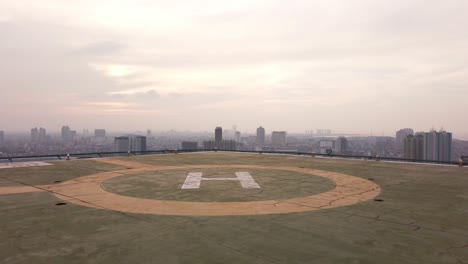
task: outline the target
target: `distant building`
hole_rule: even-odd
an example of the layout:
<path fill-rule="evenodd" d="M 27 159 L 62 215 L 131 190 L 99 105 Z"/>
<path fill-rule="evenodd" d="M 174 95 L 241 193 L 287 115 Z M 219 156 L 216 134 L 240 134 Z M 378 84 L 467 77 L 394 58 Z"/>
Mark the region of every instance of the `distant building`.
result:
<path fill-rule="evenodd" d="M 33 142 L 37 142 L 39 137 L 39 133 L 38 128 L 32 128 L 31 131 L 31 141 Z"/>
<path fill-rule="evenodd" d="M 329 129 L 317 129 L 317 136 L 327 136 L 331 135 L 331 130 Z"/>
<path fill-rule="evenodd" d="M 240 131 L 236 131 L 235 134 L 235 140 L 236 142 L 240 142 L 240 139 L 241 135 Z"/>
<path fill-rule="evenodd" d="M 215 130 L 215 141 L 217 142 L 221 142 L 223 138 L 223 134 L 222 127 L 216 127 Z"/>
<path fill-rule="evenodd" d="M 41 142 L 45 142 L 47 139 L 47 134 L 46 129 L 45 129 L 41 127 L 40 129 L 39 127 L 39 141 Z"/>
<path fill-rule="evenodd" d="M 257 128 L 256 133 L 257 137 L 256 135 L 256 143 L 259 145 L 264 145 L 265 141 L 265 129 L 261 126 Z"/>
<path fill-rule="evenodd" d="M 61 130 L 61 135 L 63 140 L 72 140 L 75 136 L 76 138 L 76 130 L 71 130 L 69 126 L 67 125 L 68 126 L 63 126 Z"/>
<path fill-rule="evenodd" d="M 115 137 L 114 140 L 114 151 L 117 152 L 126 152 L 130 151 L 135 152 L 145 151 L 147 150 L 146 137 L 144 136 L 124 136 L 120 137 Z"/>
<path fill-rule="evenodd" d="M 424 133 L 424 160 L 441 161 L 451 161 L 452 145 L 452 133 L 447 132 L 442 130 L 438 132 L 432 129 L 432 131 Z"/>
<path fill-rule="evenodd" d="M 423 133 L 417 133 L 416 135 L 410 134 L 405 138 L 403 143 L 404 149 L 404 156 L 402 156 L 406 159 L 415 160 L 423 160 L 424 158 L 423 152 L 424 150 L 424 137 Z"/>
<path fill-rule="evenodd" d="M 348 149 L 348 140 L 344 137 L 338 137 L 335 143 L 335 148 L 337 152 L 342 154 L 346 152 Z"/>
<path fill-rule="evenodd" d="M 183 141 L 181 145 L 182 146 L 182 150 L 194 150 L 198 149 L 198 142 L 184 141 Z"/>
<path fill-rule="evenodd" d="M 147 137 L 151 137 L 152 135 L 152 131 L 149 129 L 147 129 Z"/>
<path fill-rule="evenodd" d="M 396 146 L 398 150 L 402 150 L 404 146 L 404 142 L 407 136 L 412 135 L 414 135 L 414 133 L 413 129 L 409 128 L 405 128 L 398 130 L 396 133 Z"/>
<path fill-rule="evenodd" d="M 4 136 L 4 131 L 0 131 L 0 145 L 4 144 L 4 139 L 5 141 Z"/>
<path fill-rule="evenodd" d="M 138 152 L 143 151 L 147 151 L 147 140 L 146 136 L 134 136 L 130 137 L 130 151 Z"/>
<path fill-rule="evenodd" d="M 392 153 L 394 152 L 395 146 L 395 140 L 393 137 L 385 136 L 377 136 L 379 137 L 375 137 L 375 140 L 374 155 L 384 156 L 388 156 Z"/>
<path fill-rule="evenodd" d="M 335 142 L 336 141 L 330 140 L 320 140 L 319 145 L 319 152 L 322 154 L 327 154 L 327 151 L 332 150 L 333 150 Z"/>
<path fill-rule="evenodd" d="M 206 150 L 221 150 L 234 151 L 239 150 L 239 145 L 241 145 L 234 140 L 227 140 L 217 141 L 209 140 L 207 141 L 203 141 L 203 149 Z"/>
<path fill-rule="evenodd" d="M 100 138 L 105 138 L 106 136 L 106 130 L 104 129 L 95 129 L 94 134 L 95 137 Z"/>
<path fill-rule="evenodd" d="M 273 131 L 272 134 L 272 145 L 279 146 L 284 146 L 286 143 L 286 136 L 287 132 L 285 131 Z"/>
<path fill-rule="evenodd" d="M 34 142 L 38 143 L 41 142 L 45 142 L 47 139 L 46 129 L 42 128 L 43 127 L 39 128 L 36 127 L 31 129 L 31 141 Z"/>
<path fill-rule="evenodd" d="M 129 137 L 115 137 L 114 140 L 114 151 L 117 152 L 128 152 L 130 149 L 130 141 Z"/>

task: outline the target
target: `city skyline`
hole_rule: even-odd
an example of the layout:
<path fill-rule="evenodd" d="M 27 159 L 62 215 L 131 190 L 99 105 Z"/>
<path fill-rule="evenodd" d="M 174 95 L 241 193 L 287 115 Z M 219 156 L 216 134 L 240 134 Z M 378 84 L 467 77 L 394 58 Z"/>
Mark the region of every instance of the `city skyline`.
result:
<path fill-rule="evenodd" d="M 287 4 L 277 1 L 210 1 L 196 3 L 188 1 L 122 1 L 117 4 L 110 1 L 94 2 L 82 1 L 71 3 L 60 1 L 3 1 L 0 5 L 0 53 L 3 59 L 0 63 L 2 95 L 0 101 L 1 123 L 3 131 L 25 131 L 33 127 L 46 127 L 51 132 L 66 123 L 77 129 L 105 127 L 109 131 L 124 130 L 129 127 L 204 131 L 219 125 L 230 127 L 231 123 L 254 132 L 259 123 L 273 130 L 300 132 L 314 128 L 325 127 L 336 131 L 357 134 L 393 135 L 395 130 L 410 126 L 417 130 L 446 127 L 458 138 L 468 138 L 468 128 L 458 117 L 468 95 L 467 83 L 468 37 L 464 32 L 468 26 L 468 1 L 294 1 Z"/>
<path fill-rule="evenodd" d="M 300 131 L 292 131 L 284 127 L 278 126 L 277 129 L 263 127 L 263 126 L 256 126 L 258 127 L 235 130 L 243 133 L 256 134 L 259 127 L 264 129 L 266 134 L 271 134 L 272 131 L 276 131 L 283 130 L 293 134 L 301 134 L 317 136 L 338 136 L 342 135 L 357 136 L 393 137 L 398 140 L 396 133 L 407 128 L 394 129 L 395 131 L 388 133 L 375 131 L 371 130 L 366 133 L 352 133 L 345 131 L 336 131 L 328 128 L 329 134 L 320 133 L 324 130 L 323 128 L 311 129 Z M 104 133 L 109 133 L 113 135 L 118 134 L 134 134 L 147 135 L 149 130 L 156 133 L 173 131 L 184 132 L 203 133 L 212 132 L 213 127 L 200 130 L 190 130 L 189 128 L 181 129 L 164 129 L 132 128 L 112 130 L 105 128 L 93 128 L 89 127 L 77 128 L 73 126 L 68 126 L 74 128 L 72 132 L 78 135 L 82 135 L 89 134 L 89 130 L 104 130 Z M 31 127 L 25 130 L 13 131 L 2 128 L 0 128 L 6 134 L 15 135 L 13 134 L 23 135 L 30 134 L 30 130 L 36 127 Z M 62 134 L 62 129 L 65 125 L 61 125 L 56 128 L 47 128 L 47 134 L 50 135 L 58 136 Z M 428 128 L 415 129 L 411 128 L 415 132 L 422 132 L 430 130 L 445 130 L 444 126 L 437 127 L 433 126 Z M 468 135 L 452 133 L 455 139 L 464 140 L 468 140 Z M 228 128 L 231 126 L 227 125 L 225 126 L 216 126 L 222 128 L 226 131 L 232 131 Z M 222 127 L 229 127 L 225 129 Z"/>

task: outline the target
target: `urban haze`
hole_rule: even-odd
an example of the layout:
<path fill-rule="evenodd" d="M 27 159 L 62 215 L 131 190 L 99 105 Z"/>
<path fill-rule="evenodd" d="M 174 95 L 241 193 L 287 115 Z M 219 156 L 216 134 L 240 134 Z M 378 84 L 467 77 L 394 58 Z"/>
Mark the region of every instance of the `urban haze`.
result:
<path fill-rule="evenodd" d="M 258 150 L 265 147 L 256 143 L 257 129 L 260 125 L 266 129 L 266 148 L 323 152 L 323 148 L 337 148 L 320 142 L 330 137 L 334 145 L 341 135 L 346 138 L 353 153 L 404 157 L 404 139 L 399 139 L 396 132 L 403 128 L 411 128 L 415 137 L 418 132 L 449 131 L 453 142 L 451 160 L 466 154 L 466 141 L 468 137 L 464 106 L 468 97 L 467 81 L 468 77 L 468 35 L 464 33 L 468 27 L 468 1 L 288 1 L 118 1 L 38 1 L 7 1 L 0 2 L 0 53 L 2 57 L 0 64 L 2 155 L 40 154 L 61 152 L 102 151 L 115 149 L 115 138 L 128 135 L 147 136 L 148 149 L 182 149 L 182 141 L 197 142 L 200 149 L 204 147 L 203 141 L 214 139 L 214 128 L 223 127 L 224 138 L 243 144 L 237 148 Z M 273 131 L 286 131 L 284 144 L 273 144 Z M 108 133 L 97 145 L 94 139 L 95 129 L 105 129 Z M 63 137 L 63 126 L 69 126 L 75 134 Z M 378 142 L 392 146 L 379 151 Z"/>

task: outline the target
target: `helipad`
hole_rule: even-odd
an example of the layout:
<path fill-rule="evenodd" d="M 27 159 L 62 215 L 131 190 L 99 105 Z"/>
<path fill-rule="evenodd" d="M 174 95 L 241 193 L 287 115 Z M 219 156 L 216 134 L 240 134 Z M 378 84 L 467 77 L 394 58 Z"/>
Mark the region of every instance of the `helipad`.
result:
<path fill-rule="evenodd" d="M 0 236 L 0 263 L 465 263 L 468 256 L 468 170 L 464 168 L 347 160 L 317 159 L 308 157 L 269 155 L 216 153 L 179 154 L 51 162 L 52 166 L 21 167 L 0 170 Z"/>

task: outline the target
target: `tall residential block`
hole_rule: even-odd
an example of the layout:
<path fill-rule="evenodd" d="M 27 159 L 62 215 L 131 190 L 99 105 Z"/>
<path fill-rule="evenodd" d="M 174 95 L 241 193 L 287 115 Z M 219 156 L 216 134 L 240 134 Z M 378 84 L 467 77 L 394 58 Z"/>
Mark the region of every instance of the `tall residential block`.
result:
<path fill-rule="evenodd" d="M 36 127 L 31 129 L 31 141 L 34 142 L 41 142 L 41 143 L 46 141 L 47 140 L 47 136 L 46 129 L 42 128 L 43 127 L 39 128 Z"/>
<path fill-rule="evenodd" d="M 257 128 L 256 133 L 256 143 L 259 145 L 264 145 L 265 141 L 265 129 L 261 126 Z"/>
<path fill-rule="evenodd" d="M 416 135 L 410 134 L 404 139 L 403 143 L 404 149 L 403 156 L 405 159 L 416 160 L 423 160 L 424 158 L 423 151 L 424 153 L 424 134 L 422 133 L 417 133 Z"/>
<path fill-rule="evenodd" d="M 398 150 L 402 150 L 404 146 L 404 142 L 407 136 L 412 135 L 414 135 L 414 133 L 413 129 L 409 128 L 405 128 L 398 130 L 396 133 L 396 146 Z"/>
<path fill-rule="evenodd" d="M 71 140 L 76 137 L 77 133 L 76 134 L 76 130 L 71 130 L 69 126 L 68 125 L 66 126 L 62 126 L 61 133 L 62 139 L 65 140 Z"/>
<path fill-rule="evenodd" d="M 442 130 L 438 132 L 434 130 L 424 133 L 424 151 L 423 155 L 425 160 L 440 161 L 451 161 L 452 145 L 452 133 L 448 132 Z"/>

